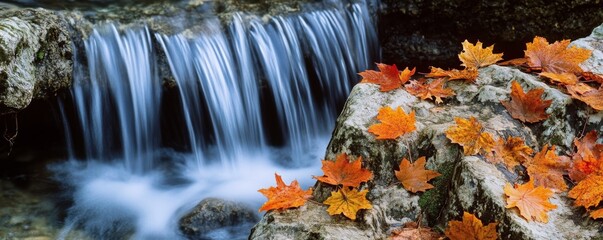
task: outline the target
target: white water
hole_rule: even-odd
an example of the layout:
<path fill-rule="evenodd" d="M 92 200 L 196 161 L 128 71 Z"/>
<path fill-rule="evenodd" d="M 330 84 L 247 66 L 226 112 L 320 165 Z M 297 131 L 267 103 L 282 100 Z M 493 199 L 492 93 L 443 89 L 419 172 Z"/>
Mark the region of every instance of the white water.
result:
<path fill-rule="evenodd" d="M 67 163 L 53 167 L 58 178 L 72 188 L 74 204 L 70 209 L 61 239 L 74 229 L 82 229 L 99 239 L 123 238 L 130 235 L 135 239 L 179 239 L 177 220 L 201 200 L 207 197 L 216 197 L 245 203 L 256 210 L 266 199 L 256 190 L 274 185 L 274 172 L 281 174 L 287 183 L 296 178 L 305 189 L 313 184 L 312 175 L 320 175 L 320 161 L 335 122 L 338 109 L 357 80 L 356 73 L 364 70 L 375 61 L 378 52 L 376 35 L 366 3 L 357 3 L 345 8 L 317 8 L 297 14 L 271 17 L 267 22 L 257 17 L 241 13 L 236 13 L 225 32 L 216 18 L 199 23 L 203 31 L 193 34 L 189 32 L 169 36 L 152 32 L 146 28 L 119 30 L 113 25 L 98 26 L 86 41 L 87 74 L 80 75 L 72 91 L 78 119 L 66 120 L 66 126 L 71 121 L 77 126 L 73 131 L 81 135 L 81 143 L 68 146 L 83 145 L 83 160 L 76 160 L 75 156 Z M 169 108 L 180 108 L 181 116 L 162 115 L 162 90 L 156 67 L 157 55 L 152 44 L 155 39 L 165 54 L 178 89 L 178 103 L 172 103 Z M 166 118 L 180 119 L 185 147 L 181 153 L 162 146 L 161 120 Z M 219 238 L 247 237 L 248 231 L 229 236 L 209 233 L 206 237 Z"/>

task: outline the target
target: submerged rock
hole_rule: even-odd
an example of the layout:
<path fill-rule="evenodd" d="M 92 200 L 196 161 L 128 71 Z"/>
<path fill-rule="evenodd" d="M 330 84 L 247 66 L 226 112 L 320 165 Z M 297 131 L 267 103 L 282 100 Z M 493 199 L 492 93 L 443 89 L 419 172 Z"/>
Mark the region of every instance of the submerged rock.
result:
<path fill-rule="evenodd" d="M 72 74 L 72 55 L 71 42 L 66 23 L 60 16 L 53 12 L 41 9 L 9 9 L 0 11 L 0 106 L 7 111 L 20 110 L 28 106 L 32 99 L 42 98 L 54 95 L 59 90 L 70 86 Z"/>
<path fill-rule="evenodd" d="M 499 137 L 520 136 L 533 150 L 539 150 L 546 144 L 557 144 L 560 155 L 571 153 L 573 139 L 582 132 L 594 129 L 603 130 L 600 114 L 583 103 L 575 100 L 555 87 L 549 86 L 536 76 L 511 67 L 491 66 L 481 69 L 476 83 L 472 84 L 457 81 L 449 82 L 449 86 L 455 90 L 456 96 L 447 100 L 441 105 L 436 105 L 431 101 L 422 101 L 401 89 L 388 92 L 379 92 L 379 86 L 371 84 L 359 84 L 354 87 L 339 118 L 326 154 L 326 159 L 334 159 L 337 154 L 344 153 L 353 156 L 363 156 L 363 166 L 373 171 L 374 179 L 362 187 L 371 189 L 367 197 L 373 204 L 373 209 L 360 212 L 356 221 L 351 221 L 339 216 L 328 216 L 324 206 L 312 203 L 298 209 L 268 212 L 252 232 L 251 239 L 261 239 L 266 236 L 308 237 L 295 232 L 301 231 L 312 232 L 312 239 L 335 239 L 333 233 L 342 232 L 346 238 L 354 235 L 353 239 L 386 238 L 389 230 L 406 222 L 420 220 L 437 229 L 444 230 L 448 221 L 460 219 L 464 211 L 474 214 L 485 223 L 497 222 L 499 236 L 503 239 L 583 239 L 602 238 L 598 224 L 589 221 L 564 193 L 558 193 L 550 200 L 558 207 L 549 213 L 549 222 L 545 224 L 523 219 L 515 209 L 507 209 L 503 189 L 506 183 L 527 179 L 518 172 L 508 171 L 505 167 L 488 163 L 482 156 L 464 156 L 461 147 L 447 139 L 444 133 L 446 129 L 453 125 L 455 117 L 467 118 L 474 115 L 488 132 Z M 524 124 L 512 118 L 499 101 L 509 99 L 511 81 L 518 81 L 525 89 L 544 88 L 543 98 L 552 100 L 552 104 L 547 110 L 550 118 L 539 123 Z M 369 126 L 378 122 L 375 117 L 382 106 L 401 107 L 407 112 L 416 111 L 416 130 L 395 140 L 378 140 L 366 130 Z M 394 173 L 403 157 L 409 158 L 413 159 L 424 156 L 428 159 L 426 167 L 443 174 L 431 183 L 436 187 L 424 193 L 414 194 L 408 192 L 401 187 Z M 333 188 L 317 182 L 315 186 L 314 200 L 321 202 L 328 197 Z M 594 54 L 584 67 L 588 68 L 603 61 L 600 54 Z M 591 38 L 583 40 L 602 47 L 603 40 Z M 319 228 L 320 223 L 331 226 L 331 228 Z"/>
<path fill-rule="evenodd" d="M 241 204 L 220 199 L 214 198 L 206 198 L 199 203 L 192 211 L 180 219 L 180 230 L 190 239 L 202 239 L 209 237 L 213 234 L 223 234 L 215 231 L 234 231 L 238 233 L 240 231 L 247 231 L 249 227 L 258 221 L 257 214 L 251 209 Z"/>

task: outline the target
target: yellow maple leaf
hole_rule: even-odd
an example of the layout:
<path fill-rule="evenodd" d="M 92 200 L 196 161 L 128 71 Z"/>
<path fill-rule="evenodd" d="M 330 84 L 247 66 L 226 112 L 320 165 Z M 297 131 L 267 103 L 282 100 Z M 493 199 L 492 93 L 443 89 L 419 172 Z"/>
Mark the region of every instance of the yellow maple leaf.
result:
<path fill-rule="evenodd" d="M 567 40 L 557 41 L 551 44 L 544 38 L 538 36 L 534 38 L 533 42 L 525 44 L 527 49 L 524 52 L 529 66 L 534 69 L 540 70 L 544 72 L 559 73 L 579 73 L 583 71 L 579 65 L 591 56 L 591 50 L 580 48 L 574 46 L 567 48 L 571 41 Z"/>
<path fill-rule="evenodd" d="M 413 111 L 408 115 L 400 106 L 395 110 L 388 106 L 380 108 L 377 119 L 382 122 L 372 125 L 368 128 L 368 132 L 372 133 L 377 135 L 377 139 L 395 139 L 401 136 L 406 133 L 412 132 L 416 129 L 415 124 L 415 112 Z"/>
<path fill-rule="evenodd" d="M 530 182 L 514 187 L 507 183 L 504 188 L 504 192 L 507 196 L 507 204 L 506 208 L 512 208 L 516 207 L 519 209 L 520 215 L 529 221 L 534 220 L 545 223 L 549 222 L 547 212 L 558 207 L 548 201 L 549 198 L 553 195 L 553 190 L 540 186 L 535 188 L 532 180 Z"/>
<path fill-rule="evenodd" d="M 411 192 L 415 193 L 421 191 L 425 191 L 434 187 L 434 186 L 428 183 L 428 181 L 436 177 L 442 175 L 434 171 L 425 169 L 426 158 L 423 156 L 419 158 L 413 163 L 409 163 L 411 162 L 405 158 L 404 158 L 399 165 L 400 171 L 394 171 L 397 178 L 403 185 L 405 189 Z"/>
<path fill-rule="evenodd" d="M 480 219 L 479 219 L 472 214 L 464 211 L 462 221 L 453 220 L 448 222 L 448 227 L 445 232 L 445 235 L 452 240 L 494 240 L 498 239 L 496 228 L 497 223 L 491 223 L 484 227 Z"/>
<path fill-rule="evenodd" d="M 366 182 L 372 178 L 372 174 L 371 171 L 362 168 L 361 165 L 362 161 L 362 157 L 358 157 L 356 161 L 350 163 L 347 154 L 343 153 L 337 156 L 336 161 L 322 160 L 322 169 L 325 176 L 315 177 L 314 178 L 322 182 L 336 186 L 341 185 L 345 187 L 349 186 L 352 187 L 359 187 L 362 182 Z"/>
<path fill-rule="evenodd" d="M 283 181 L 280 175 L 275 173 L 275 177 L 277 185 L 277 187 L 270 187 L 266 189 L 257 190 L 269 199 L 260 207 L 259 211 L 266 211 L 276 209 L 280 210 L 290 208 L 298 207 L 304 205 L 307 200 L 312 197 L 312 188 L 305 191 L 301 189 L 297 181 L 297 180 L 292 181 L 290 185 L 286 185 Z"/>
<path fill-rule="evenodd" d="M 559 73 L 544 72 L 540 73 L 540 76 L 545 77 L 551 80 L 551 82 L 556 83 L 563 85 L 573 85 L 578 83 L 578 78 L 575 74 L 571 73 Z"/>
<path fill-rule="evenodd" d="M 511 172 L 516 166 L 528 161 L 533 151 L 530 147 L 526 146 L 523 140 L 519 137 L 509 137 L 505 142 L 503 138 L 498 138 L 493 148 L 493 155 L 486 158 L 490 162 L 495 164 L 498 163 L 504 163 Z"/>
<path fill-rule="evenodd" d="M 536 186 L 542 186 L 563 191 L 567 190 L 567 186 L 563 177 L 565 171 L 569 166 L 569 159 L 557 155 L 554 144 L 549 150 L 548 145 L 545 145 L 540 152 L 539 152 L 531 159 L 526 164 L 528 174 Z"/>
<path fill-rule="evenodd" d="M 372 207 L 371 203 L 366 199 L 367 190 L 358 191 L 357 189 L 349 189 L 346 187 L 344 187 L 339 190 L 335 192 L 331 192 L 331 196 L 324 201 L 324 204 L 329 205 L 327 211 L 330 215 L 334 215 L 343 213 L 344 215 L 352 220 L 356 219 L 357 212 L 361 209 L 371 209 Z"/>
<path fill-rule="evenodd" d="M 575 199 L 575 205 L 584 207 L 588 208 L 599 205 L 600 202 L 603 201 L 603 176 L 594 174 L 591 174 L 577 184 L 574 188 L 569 191 L 568 196 Z"/>
<path fill-rule="evenodd" d="M 489 152 L 492 148 L 494 144 L 494 141 L 490 133 L 485 132 L 482 126 L 475 117 L 470 117 L 469 119 L 465 119 L 457 117 L 455 117 L 456 125 L 449 128 L 445 131 L 445 136 L 449 139 L 454 143 L 457 143 L 463 147 L 465 155 L 474 155 L 484 151 Z"/>
<path fill-rule="evenodd" d="M 482 47 L 482 43 L 479 41 L 474 45 L 466 40 L 462 44 L 463 50 L 458 56 L 462 63 L 461 65 L 469 68 L 475 69 L 491 65 L 497 62 L 502 60 L 503 53 L 497 54 L 493 54 L 493 49 L 494 45 L 484 48 Z"/>

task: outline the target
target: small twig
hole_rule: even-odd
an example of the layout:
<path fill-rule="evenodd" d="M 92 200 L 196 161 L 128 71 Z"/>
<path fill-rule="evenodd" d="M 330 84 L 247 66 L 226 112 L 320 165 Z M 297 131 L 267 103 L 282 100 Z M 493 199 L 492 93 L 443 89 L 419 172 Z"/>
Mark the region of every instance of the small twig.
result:
<path fill-rule="evenodd" d="M 9 135 L 8 130 L 8 124 L 6 120 L 5 121 L 5 131 L 3 136 L 5 140 L 9 143 L 9 150 L 7 154 L 8 157 L 11 154 L 15 140 L 18 134 L 18 122 L 17 113 L 15 113 L 13 114 L 14 118 L 14 124 L 15 128 L 14 133 L 13 135 Z"/>

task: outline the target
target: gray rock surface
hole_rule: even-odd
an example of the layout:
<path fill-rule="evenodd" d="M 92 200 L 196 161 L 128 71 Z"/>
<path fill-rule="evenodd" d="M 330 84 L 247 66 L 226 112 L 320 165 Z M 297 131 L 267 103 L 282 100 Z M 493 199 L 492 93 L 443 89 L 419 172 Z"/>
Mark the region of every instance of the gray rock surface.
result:
<path fill-rule="evenodd" d="M 11 110 L 19 110 L 25 108 L 35 98 L 42 98 L 51 96 L 61 89 L 69 86 L 71 82 L 72 66 L 72 58 L 71 42 L 65 21 L 56 13 L 41 9 L 10 9 L 0 11 L 0 107 Z"/>
<path fill-rule="evenodd" d="M 249 229 L 250 226 L 259 220 L 255 211 L 241 204 L 216 198 L 206 198 L 193 208 L 194 209 L 180 219 L 180 230 L 190 239 L 202 239 L 215 230 L 226 229 L 235 231 L 239 231 Z"/>
<path fill-rule="evenodd" d="M 325 218 L 327 213 L 315 210 L 324 207 L 313 203 L 306 207 L 280 212 L 269 212 L 254 229 L 250 239 L 261 239 L 261 237 L 295 232 L 304 229 L 313 229 L 313 222 L 299 221 L 288 218 L 307 219 L 322 219 L 326 222 L 339 220 L 341 230 L 354 226 L 363 231 L 355 233 L 357 239 L 385 238 L 388 230 L 409 221 L 418 221 L 417 216 L 422 215 L 422 220 L 437 229 L 444 230 L 448 221 L 460 219 L 464 210 L 473 213 L 485 223 L 498 222 L 499 236 L 503 239 L 585 239 L 602 238 L 598 224 L 589 221 L 564 193 L 557 193 L 551 200 L 558 208 L 549 212 L 549 223 L 528 222 L 519 215 L 517 210 L 505 208 L 503 188 L 506 182 L 527 181 L 526 176 L 506 170 L 504 166 L 489 164 L 482 156 L 464 156 L 460 146 L 452 143 L 445 136 L 444 131 L 454 124 L 454 117 L 468 118 L 473 115 L 481 122 L 487 132 L 499 137 L 518 136 L 536 151 L 546 144 L 558 145 L 559 154 L 568 155 L 572 149 L 572 142 L 583 130 L 602 129 L 601 114 L 581 102 L 573 100 L 562 91 L 545 83 L 543 79 L 510 67 L 491 66 L 481 69 L 476 84 L 453 81 L 448 84 L 458 95 L 444 101 L 443 105 L 436 105 L 431 101 L 422 101 L 401 89 L 384 93 L 375 84 L 359 84 L 354 87 L 339 118 L 326 154 L 326 159 L 334 159 L 336 155 L 344 152 L 351 156 L 363 156 L 363 166 L 373 171 L 374 179 L 361 187 L 371 189 L 367 197 L 373 204 L 373 209 L 361 212 L 356 222 L 337 217 Z M 538 87 L 544 88 L 544 98 L 553 101 L 547 112 L 551 116 L 541 123 L 524 124 L 512 118 L 500 102 L 509 98 L 512 80 L 519 82 L 526 91 Z M 377 140 L 367 130 L 369 126 L 378 122 L 375 117 L 382 106 L 401 107 L 407 112 L 416 111 L 416 130 L 395 140 Z M 435 188 L 424 193 L 412 194 L 402 188 L 395 177 L 394 172 L 403 157 L 409 158 L 415 159 L 420 156 L 427 156 L 427 169 L 434 169 L 443 175 L 431 181 Z M 314 200 L 320 202 L 328 197 L 333 188 L 317 182 L 314 193 Z M 315 234 L 318 239 L 340 230 L 328 229 L 318 229 Z M 603 61 L 597 54 L 583 66 L 587 68 Z M 584 41 L 597 45 L 603 41 L 592 36 Z M 287 216 L 287 221 L 281 220 L 280 216 Z"/>
<path fill-rule="evenodd" d="M 402 1 L 396 0 L 382 0 L 383 10 L 380 19 L 380 37 L 383 49 L 384 62 L 397 64 L 401 66 L 424 66 L 429 65 L 443 67 L 447 66 L 458 67 L 458 61 L 457 55 L 461 49 L 461 42 L 466 39 L 473 42 L 479 39 L 487 45 L 495 44 L 495 51 L 505 52 L 505 57 L 510 58 L 522 57 L 525 43 L 531 41 L 535 35 L 545 37 L 550 40 L 575 39 L 588 35 L 591 30 L 603 22 L 603 9 L 599 0 L 557 0 L 547 1 L 543 0 L 521 1 L 503 0 L 481 1 L 453 0 L 439 0 L 435 1 L 417 0 Z"/>

